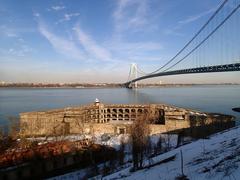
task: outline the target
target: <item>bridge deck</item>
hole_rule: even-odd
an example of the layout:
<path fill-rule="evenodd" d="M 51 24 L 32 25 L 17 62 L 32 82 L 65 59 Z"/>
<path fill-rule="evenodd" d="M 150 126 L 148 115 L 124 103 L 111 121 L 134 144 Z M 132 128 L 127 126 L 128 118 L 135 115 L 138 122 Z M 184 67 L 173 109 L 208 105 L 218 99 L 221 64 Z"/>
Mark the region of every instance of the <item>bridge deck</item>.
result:
<path fill-rule="evenodd" d="M 125 87 L 129 87 L 131 83 L 132 83 L 145 79 L 162 76 L 166 76 L 182 74 L 186 74 L 201 73 L 219 72 L 239 71 L 240 71 L 240 63 L 233 63 L 235 64 L 230 64 L 220 65 L 212 66 L 202 67 L 186 69 L 178 70 L 163 72 L 152 74 L 151 74 L 134 79 L 123 84 Z"/>

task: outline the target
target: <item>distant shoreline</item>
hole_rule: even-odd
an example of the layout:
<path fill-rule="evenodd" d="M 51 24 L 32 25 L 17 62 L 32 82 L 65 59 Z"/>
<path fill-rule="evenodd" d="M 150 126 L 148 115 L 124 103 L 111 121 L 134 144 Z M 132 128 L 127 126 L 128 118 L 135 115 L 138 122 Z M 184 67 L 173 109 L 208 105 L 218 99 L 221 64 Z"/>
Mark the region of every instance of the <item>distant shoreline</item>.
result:
<path fill-rule="evenodd" d="M 0 84 L 0 88 L 31 88 L 38 89 L 42 88 L 51 89 L 89 89 L 108 88 L 123 88 L 122 84 L 110 84 L 106 83 L 100 84 L 74 84 L 46 84 L 38 83 L 40 84 L 26 83 L 13 83 L 11 84 Z M 201 86 L 218 86 L 225 85 L 229 86 L 236 85 L 240 85 L 240 84 L 234 83 L 224 83 L 220 84 L 138 84 L 138 88 L 153 88 L 157 87 L 161 88 L 170 87 L 182 87 Z"/>

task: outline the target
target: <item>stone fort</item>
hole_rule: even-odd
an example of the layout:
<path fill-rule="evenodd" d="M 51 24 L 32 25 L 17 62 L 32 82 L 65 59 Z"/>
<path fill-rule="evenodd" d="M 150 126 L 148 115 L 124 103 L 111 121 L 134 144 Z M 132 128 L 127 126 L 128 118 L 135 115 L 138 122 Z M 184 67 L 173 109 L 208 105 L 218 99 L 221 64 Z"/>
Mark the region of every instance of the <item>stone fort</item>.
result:
<path fill-rule="evenodd" d="M 105 104 L 101 103 L 96 99 L 95 103 L 84 106 L 74 107 L 70 107 L 45 111 L 20 113 L 20 119 L 21 135 L 26 136 L 43 136 L 76 134 L 105 133 L 115 133 L 113 134 L 129 133 L 131 125 L 137 118 L 147 118 L 150 122 L 150 133 L 153 134 L 162 133 L 179 129 L 191 127 L 191 121 L 195 121 L 199 119 L 204 119 L 208 124 L 213 122 L 217 119 L 212 115 L 205 113 L 162 104 Z"/>

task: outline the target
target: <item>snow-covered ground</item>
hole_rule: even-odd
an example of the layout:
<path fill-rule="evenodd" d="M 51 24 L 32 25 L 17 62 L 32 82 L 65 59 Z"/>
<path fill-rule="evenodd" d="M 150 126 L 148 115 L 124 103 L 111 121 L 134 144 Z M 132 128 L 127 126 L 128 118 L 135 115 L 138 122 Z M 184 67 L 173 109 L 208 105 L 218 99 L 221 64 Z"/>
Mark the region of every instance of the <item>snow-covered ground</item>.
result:
<path fill-rule="evenodd" d="M 126 144 L 128 151 L 130 150 L 128 146 L 128 144 L 130 140 L 130 138 L 128 134 L 108 134 L 100 133 L 98 134 L 93 135 L 95 136 L 89 135 L 69 135 L 65 136 L 49 137 L 44 137 L 28 138 L 28 140 L 35 141 L 37 141 L 39 145 L 54 141 L 64 141 L 62 140 L 76 141 L 86 139 L 92 140 L 95 143 L 109 146 L 114 148 L 118 150 L 122 142 Z M 172 148 L 176 147 L 178 135 L 174 134 L 154 134 L 156 135 L 152 135 L 150 139 L 151 139 L 152 145 L 154 145 L 158 143 L 160 136 L 161 138 L 163 147 L 168 146 Z M 184 141 L 185 140 L 189 141 L 190 139 L 186 137 L 185 137 Z"/>
<path fill-rule="evenodd" d="M 140 170 L 132 173 L 129 172 L 130 168 L 127 168 L 118 172 L 102 178 L 106 180 L 123 179 L 125 180 L 130 179 L 143 180 L 148 179 L 152 180 L 159 179 L 174 179 L 181 174 L 181 160 L 180 151 L 182 150 L 183 154 L 184 174 L 190 179 L 198 180 L 207 179 L 219 180 L 220 179 L 230 179 L 236 180 L 240 179 L 240 127 L 236 127 L 231 129 L 212 136 L 208 139 L 202 139 L 189 144 L 185 145 L 173 150 L 153 158 L 153 162 L 157 162 L 167 158 L 173 155 L 177 155 L 176 156 L 175 160 L 152 167 L 152 168 Z M 147 160 L 146 163 L 147 166 Z"/>
<path fill-rule="evenodd" d="M 181 157 L 180 152 L 182 149 L 183 157 L 183 170 L 185 175 L 190 179 L 196 180 L 209 179 L 214 180 L 225 179 L 236 180 L 240 179 L 240 126 L 239 126 L 211 136 L 209 139 L 201 139 L 186 145 L 180 147 L 168 152 L 155 157 L 151 161 L 147 160 L 145 162 L 146 167 L 150 161 L 152 165 L 153 164 L 159 162 L 175 155 L 175 159 L 152 167 L 144 169 L 134 172 L 130 172 L 131 167 L 130 163 L 126 164 L 125 168 L 113 174 L 103 177 L 101 175 L 91 179 L 99 179 L 112 180 L 121 179 L 128 180 L 126 179 L 146 180 L 150 179 L 151 180 L 159 179 L 168 180 L 174 179 L 181 175 Z M 106 137 L 99 135 L 96 139 L 96 141 L 108 145 L 112 146 L 119 147 L 120 143 L 123 138 L 128 139 L 125 135 Z M 60 176 L 50 179 L 81 179 L 82 175 L 85 174 L 84 170 L 77 171 Z M 152 136 L 152 142 L 157 142 L 159 135 Z M 176 137 L 172 136 L 171 141 L 176 143 Z"/>
<path fill-rule="evenodd" d="M 125 158 L 124 158 L 126 163 L 120 167 L 116 167 L 116 171 L 117 171 L 124 168 L 125 167 L 130 167 L 131 165 L 132 164 L 128 162 L 131 160 L 131 149 L 130 136 L 127 134 L 122 134 L 118 135 L 114 134 L 97 134 L 93 137 L 89 135 L 82 136 L 78 135 L 66 136 L 64 138 L 65 139 L 73 141 L 83 139 L 85 138 L 92 139 L 95 143 L 100 144 L 107 145 L 113 147 L 118 150 L 119 150 L 120 147 L 122 142 L 126 143 L 125 144 L 124 153 L 125 151 Z M 178 136 L 175 134 L 154 134 L 156 135 L 152 135 L 150 139 L 151 141 L 152 146 L 156 145 L 158 142 L 161 137 L 162 150 L 163 149 L 174 149 L 177 145 L 177 140 Z M 53 180 L 72 179 L 83 179 L 88 175 L 91 170 L 91 167 L 79 170 L 69 173 L 51 178 L 49 179 Z M 46 139 L 37 138 L 38 141 L 42 141 L 41 143 L 47 142 L 46 141 L 46 140 Z M 51 141 L 55 139 L 54 138 L 50 137 L 47 139 L 47 141 Z M 99 169 L 103 168 L 103 164 L 99 164 L 98 167 Z M 92 179 L 101 179 L 101 175 L 99 176 Z M 185 139 L 189 140 L 189 137 Z M 61 139 L 62 140 L 63 138 L 59 138 L 59 140 Z"/>

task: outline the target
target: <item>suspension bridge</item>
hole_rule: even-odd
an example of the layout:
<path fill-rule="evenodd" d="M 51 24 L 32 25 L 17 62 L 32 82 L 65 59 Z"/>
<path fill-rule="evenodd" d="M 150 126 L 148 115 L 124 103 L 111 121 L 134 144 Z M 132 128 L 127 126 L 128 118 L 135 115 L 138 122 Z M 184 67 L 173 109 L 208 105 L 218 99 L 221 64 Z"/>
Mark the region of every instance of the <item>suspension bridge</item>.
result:
<path fill-rule="evenodd" d="M 136 88 L 138 81 L 150 78 L 165 76 L 185 74 L 202 73 L 221 72 L 240 71 L 240 0 L 224 0 L 216 9 L 212 15 L 209 18 L 196 33 L 173 57 L 168 60 L 162 66 L 151 72 L 147 73 L 142 70 L 134 63 L 131 64 L 130 70 L 127 82 L 122 85 L 128 88 Z"/>

